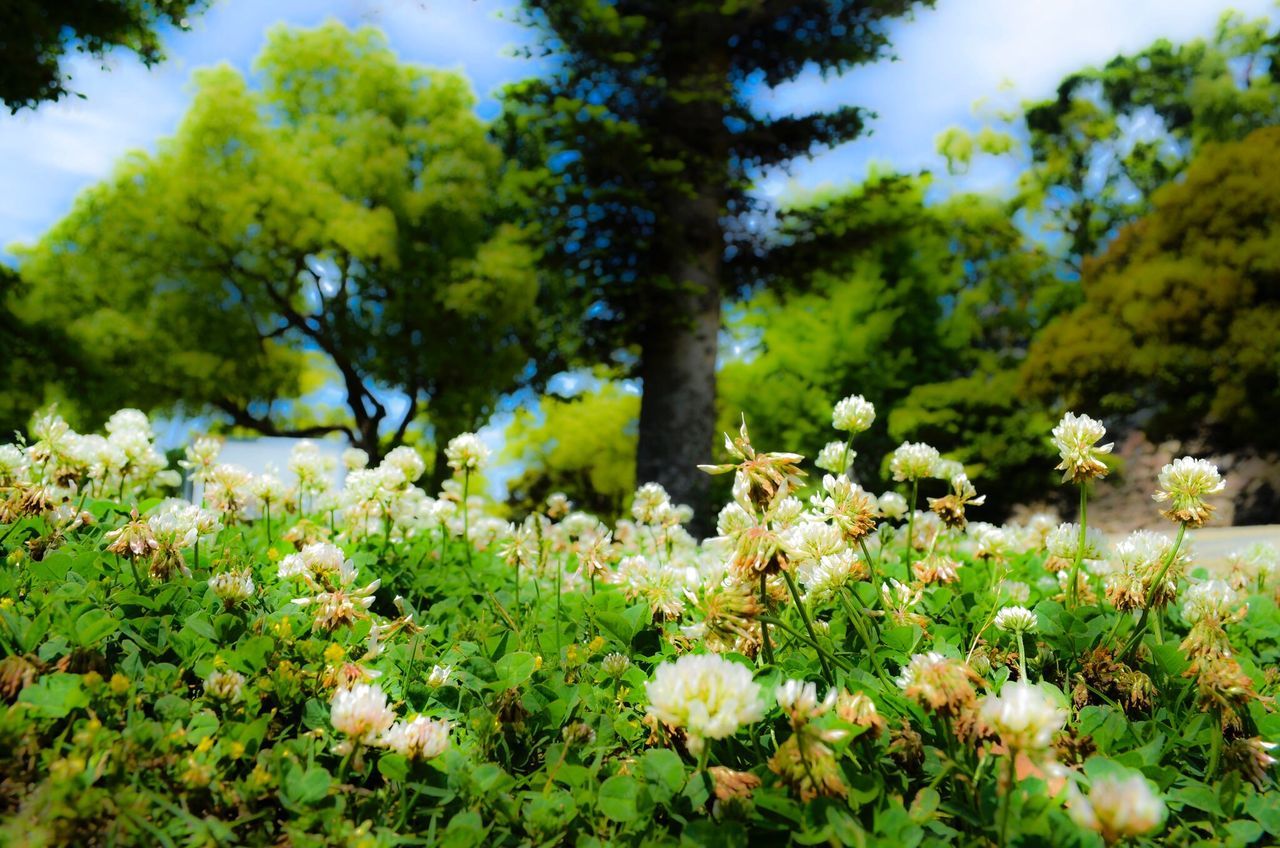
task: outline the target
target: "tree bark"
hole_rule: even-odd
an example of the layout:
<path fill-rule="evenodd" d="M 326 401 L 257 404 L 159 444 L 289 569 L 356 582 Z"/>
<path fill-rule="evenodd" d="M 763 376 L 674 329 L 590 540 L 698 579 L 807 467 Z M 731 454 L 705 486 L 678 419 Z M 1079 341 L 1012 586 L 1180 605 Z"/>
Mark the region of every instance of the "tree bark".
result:
<path fill-rule="evenodd" d="M 681 287 L 671 299 L 673 308 L 654 317 L 645 329 L 642 341 L 640 372 L 643 382 L 637 457 L 637 483 L 656 482 L 663 485 L 676 503 L 688 504 L 696 510 L 692 530 L 704 534 L 714 523 L 708 496 L 709 478 L 695 466 L 710 462 L 716 422 L 716 364 L 720 324 L 722 244 L 720 236 L 720 202 L 713 190 L 694 198 L 685 198 L 672 213 L 686 225 L 684 230 L 692 243 L 672 269 L 672 281 Z"/>

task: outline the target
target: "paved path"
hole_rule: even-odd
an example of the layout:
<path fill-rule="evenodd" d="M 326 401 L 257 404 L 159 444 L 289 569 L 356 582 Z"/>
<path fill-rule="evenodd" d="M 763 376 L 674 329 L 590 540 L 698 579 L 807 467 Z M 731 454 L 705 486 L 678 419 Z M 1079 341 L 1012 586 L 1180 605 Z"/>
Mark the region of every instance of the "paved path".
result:
<path fill-rule="evenodd" d="M 1203 528 L 1192 532 L 1197 558 L 1206 565 L 1223 561 L 1229 554 L 1246 549 L 1258 543 L 1268 543 L 1280 550 L 1280 524 L 1267 525 L 1220 527 Z"/>

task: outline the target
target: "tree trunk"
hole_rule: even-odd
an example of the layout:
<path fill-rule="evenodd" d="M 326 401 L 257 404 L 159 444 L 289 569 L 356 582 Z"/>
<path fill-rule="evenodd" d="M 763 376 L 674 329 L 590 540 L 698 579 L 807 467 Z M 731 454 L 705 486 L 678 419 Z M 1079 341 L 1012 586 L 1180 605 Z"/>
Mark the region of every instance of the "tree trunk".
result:
<path fill-rule="evenodd" d="M 720 279 L 723 240 L 719 237 L 721 208 L 715 193 L 710 191 L 696 198 L 683 198 L 676 213 L 691 244 L 672 268 L 672 281 L 682 288 L 670 297 L 673 308 L 652 319 L 643 334 L 640 372 L 643 382 L 637 461 L 637 483 L 656 482 L 663 485 L 676 503 L 688 504 L 696 510 L 692 530 L 703 533 L 713 526 L 712 506 L 707 501 L 709 477 L 695 466 L 710 462 L 716 422 L 716 365 L 721 304 Z"/>

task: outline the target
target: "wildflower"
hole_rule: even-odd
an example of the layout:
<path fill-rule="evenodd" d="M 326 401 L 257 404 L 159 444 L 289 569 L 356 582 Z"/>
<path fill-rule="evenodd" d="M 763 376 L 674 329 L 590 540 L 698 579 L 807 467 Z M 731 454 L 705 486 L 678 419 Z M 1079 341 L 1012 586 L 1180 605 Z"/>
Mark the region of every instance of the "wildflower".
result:
<path fill-rule="evenodd" d="M 209 473 L 205 481 L 204 495 L 214 510 L 222 514 L 227 524 L 233 524 L 241 518 L 252 502 L 253 496 L 250 489 L 253 479 L 251 474 L 239 466 L 227 464 L 221 464 L 214 467 Z"/>
<path fill-rule="evenodd" d="M 1045 544 L 1050 558 L 1045 567 L 1051 571 L 1058 571 L 1067 567 L 1075 560 L 1078 551 L 1082 560 L 1096 560 L 1101 558 L 1105 540 L 1101 533 L 1094 528 L 1087 528 L 1083 546 L 1080 543 L 1080 525 L 1075 523 L 1061 523 L 1046 535 Z"/>
<path fill-rule="evenodd" d="M 131 520 L 120 527 L 105 534 L 104 538 L 110 542 L 106 549 L 110 552 L 131 559 L 138 559 L 145 556 L 151 556 L 159 546 L 148 520 L 139 518 L 135 509 Z"/>
<path fill-rule="evenodd" d="M 443 666 L 435 664 L 428 676 L 427 681 L 427 685 L 433 689 L 438 689 L 446 684 L 452 672 L 451 666 Z"/>
<path fill-rule="evenodd" d="M 188 470 L 192 481 L 198 483 L 205 483 L 215 465 L 223 447 L 221 440 L 210 436 L 200 436 L 185 448 L 185 459 L 179 461 L 179 465 Z"/>
<path fill-rule="evenodd" d="M 229 670 L 215 670 L 204 680 L 204 691 L 211 697 L 230 703 L 238 702 L 242 699 L 245 682 L 244 676 L 238 672 Z"/>
<path fill-rule="evenodd" d="M 367 452 L 361 449 L 353 447 L 348 447 L 341 453 L 341 458 L 344 469 L 349 472 L 363 469 L 368 466 L 369 456 Z"/>
<path fill-rule="evenodd" d="M 816 684 L 799 680 L 789 679 L 775 689 L 775 697 L 783 712 L 788 715 L 794 726 L 817 718 L 827 713 L 836 703 L 838 694 L 836 689 L 831 689 L 822 701 L 818 701 Z"/>
<path fill-rule="evenodd" d="M 1195 459 L 1189 456 L 1178 459 L 1162 468 L 1158 478 L 1159 490 L 1153 496 L 1155 501 L 1170 505 L 1160 513 L 1172 521 L 1184 523 L 1190 527 L 1199 527 L 1208 521 L 1214 510 L 1214 506 L 1205 502 L 1207 496 L 1220 493 L 1226 486 L 1214 464 L 1202 459 Z"/>
<path fill-rule="evenodd" d="M 825 445 L 819 452 L 814 464 L 819 468 L 841 476 L 848 470 L 848 466 L 856 456 L 855 452 L 848 450 L 845 443 L 838 441 L 832 441 Z"/>
<path fill-rule="evenodd" d="M 764 709 L 759 685 L 754 681 L 750 669 L 715 655 L 685 655 L 672 662 L 665 662 L 656 669 L 653 678 L 645 687 L 649 702 L 647 713 L 669 726 L 684 729 L 688 736 L 688 747 L 691 753 L 700 755 L 706 739 L 720 739 L 734 734 L 741 726 L 758 721 L 763 717 Z"/>
<path fill-rule="evenodd" d="M 1127 777 L 1108 776 L 1094 780 L 1087 796 L 1080 793 L 1073 782 L 1069 790 L 1069 815 L 1078 826 L 1100 833 L 1108 845 L 1123 839 L 1153 833 L 1164 823 L 1167 811 L 1163 800 L 1146 778 L 1138 773 Z"/>
<path fill-rule="evenodd" d="M 1243 725 L 1242 713 L 1246 713 L 1249 702 L 1259 699 L 1259 694 L 1255 691 L 1253 682 L 1234 658 L 1224 654 L 1217 654 L 1197 659 L 1183 675 L 1196 677 L 1198 697 L 1197 702 L 1200 710 L 1217 714 L 1223 732 L 1238 732 Z"/>
<path fill-rule="evenodd" d="M 340 753 L 346 753 L 351 743 L 370 745 L 375 744 L 384 733 L 390 729 L 395 721 L 395 712 L 388 706 L 385 694 L 377 684 L 360 683 L 348 688 L 339 689 L 334 695 L 331 704 L 331 722 L 335 730 L 349 737 Z"/>
<path fill-rule="evenodd" d="M 959 473 L 950 478 L 952 491 L 947 495 L 940 498 L 930 498 L 928 502 L 931 510 L 949 527 L 955 529 L 963 529 L 966 523 L 965 510 L 966 506 L 981 506 L 985 501 L 985 495 L 979 496 L 965 473 Z"/>
<path fill-rule="evenodd" d="M 610 677 L 617 679 L 621 678 L 631 666 L 631 662 L 628 657 L 620 653 L 612 652 L 603 657 L 601 661 L 601 668 L 604 673 Z"/>
<path fill-rule="evenodd" d="M 207 582 L 217 598 L 229 609 L 253 596 L 255 588 L 249 569 L 217 573 Z"/>
<path fill-rule="evenodd" d="M 832 750 L 828 745 L 843 738 L 846 734 L 844 730 L 820 728 L 811 722 L 829 712 L 838 699 L 836 690 L 830 690 L 824 700 L 818 701 L 816 684 L 797 680 L 788 680 L 775 691 L 778 703 L 791 722 L 793 733 L 777 750 L 768 763 L 770 769 L 798 794 L 801 799 L 806 801 L 818 796 L 843 797 L 847 792 Z"/>
<path fill-rule="evenodd" d="M 837 698 L 836 711 L 839 718 L 847 723 L 867 728 L 869 733 L 873 736 L 878 736 L 886 727 L 886 722 L 880 715 L 874 702 L 870 697 L 861 692 L 855 693 L 841 691 Z"/>
<path fill-rule="evenodd" d="M 438 720 L 419 715 L 408 721 L 401 721 L 394 724 L 381 735 L 380 743 L 410 760 L 426 760 L 440 756 L 448 749 L 450 742 L 449 733 L 452 725 L 447 720 Z"/>
<path fill-rule="evenodd" d="M 853 395 L 843 399 L 836 404 L 833 411 L 832 424 L 835 429 L 855 433 L 863 432 L 870 428 L 875 419 L 875 406 L 860 395 Z"/>
<path fill-rule="evenodd" d="M 1035 632 L 1038 626 L 1036 614 L 1025 607 L 1016 605 L 1003 608 L 995 615 L 994 624 L 998 629 L 1008 632 L 1021 633 Z"/>
<path fill-rule="evenodd" d="M 922 628 L 928 627 L 928 617 L 913 611 L 923 598 L 923 589 L 902 583 L 894 578 L 889 578 L 880 587 L 885 614 L 891 618 L 896 625 L 916 624 Z"/>
<path fill-rule="evenodd" d="M 1067 412 L 1052 432 L 1054 441 L 1062 461 L 1055 469 L 1064 471 L 1063 480 L 1081 483 L 1091 479 L 1105 477 L 1107 468 L 1101 457 L 1111 452 L 1113 443 L 1100 446 L 1096 444 L 1106 433 L 1105 427 L 1098 421 L 1086 415 L 1078 416 L 1071 412 Z"/>
<path fill-rule="evenodd" d="M 698 606 L 703 615 L 700 625 L 700 632 L 708 647 L 715 652 L 738 650 L 744 653 L 755 654 L 757 630 L 756 618 L 764 611 L 752 585 L 729 577 L 704 592 Z"/>
<path fill-rule="evenodd" d="M 314 443 L 305 440 L 296 444 L 291 453 L 288 468 L 296 476 L 299 493 L 315 495 L 328 488 L 329 478 L 333 471 L 335 462 L 332 456 L 321 453 Z"/>
<path fill-rule="evenodd" d="M 288 493 L 285 483 L 275 474 L 269 471 L 254 478 L 249 486 L 249 493 L 268 509 L 272 505 L 281 503 L 286 500 Z"/>
<path fill-rule="evenodd" d="M 403 445 L 390 451 L 383 461 L 382 465 L 396 470 L 406 483 L 412 483 L 419 479 L 425 472 L 426 468 L 425 463 L 417 451 L 411 446 Z"/>
<path fill-rule="evenodd" d="M 555 492 L 547 497 L 546 502 L 545 510 L 547 517 L 555 520 L 568 515 L 573 508 L 573 502 L 562 492 Z"/>
<path fill-rule="evenodd" d="M 852 544 L 860 540 L 875 528 L 875 516 L 878 506 L 876 499 L 856 484 L 846 478 L 827 475 L 823 479 L 823 494 L 815 495 L 810 499 L 811 505 L 840 530 L 846 543 Z"/>
<path fill-rule="evenodd" d="M 1253 783 L 1258 790 L 1262 790 L 1266 781 L 1267 772 L 1278 760 L 1271 753 L 1276 747 L 1276 743 L 1266 742 L 1259 737 L 1234 739 L 1223 749 L 1223 763 L 1227 768 L 1237 771 Z"/>
<path fill-rule="evenodd" d="M 1005 683 L 998 695 L 988 695 L 982 700 L 981 717 L 999 736 L 1006 748 L 1034 755 L 1043 753 L 1050 747 L 1054 734 L 1065 725 L 1067 713 L 1053 702 L 1041 687 L 1022 681 Z"/>
<path fill-rule="evenodd" d="M 1106 577 L 1106 596 L 1117 610 L 1124 611 L 1145 607 L 1149 597 L 1153 607 L 1165 607 L 1176 597 L 1178 580 L 1189 559 L 1186 548 L 1181 548 L 1157 586 L 1156 581 L 1172 551 L 1173 540 L 1162 534 L 1144 530 L 1136 531 L 1114 546 L 1111 557 L 1111 569 Z"/>
<path fill-rule="evenodd" d="M 445 455 L 449 466 L 456 472 L 477 472 L 482 470 L 490 456 L 491 452 L 475 433 L 462 433 L 450 440 L 446 448 Z"/>
<path fill-rule="evenodd" d="M 954 583 L 958 578 L 958 572 L 963 563 L 936 552 L 912 564 L 912 573 L 921 584 L 927 585 L 937 583 Z"/>
<path fill-rule="evenodd" d="M 905 497 L 897 492 L 885 492 L 878 497 L 878 507 L 880 512 L 884 517 L 894 520 L 900 520 L 906 516 L 908 505 Z"/>
<path fill-rule="evenodd" d="M 869 576 L 869 572 L 862 560 L 850 550 L 845 550 L 826 556 L 816 561 L 808 561 L 799 568 L 800 578 L 806 589 L 804 599 L 806 603 L 824 604 L 830 601 L 849 583 L 861 580 Z"/>
<path fill-rule="evenodd" d="M 314 542 L 304 546 L 300 552 L 283 557 L 278 567 L 278 575 L 280 579 L 301 578 L 309 585 L 318 586 L 319 582 L 330 578 L 338 574 L 345 560 L 345 555 L 341 549 L 327 542 Z"/>
<path fill-rule="evenodd" d="M 913 481 L 932 476 L 940 457 L 938 450 L 924 443 L 913 443 L 905 442 L 892 453 L 890 460 L 890 470 L 895 481 Z"/>
<path fill-rule="evenodd" d="M 838 528 L 822 522 L 808 521 L 786 532 L 782 537 L 782 543 L 784 548 L 794 562 L 816 561 L 824 557 L 840 553 L 846 548 L 842 533 Z"/>
<path fill-rule="evenodd" d="M 293 598 L 293 603 L 302 607 L 315 604 L 314 622 L 316 626 L 330 631 L 344 624 L 350 624 L 358 619 L 367 617 L 367 610 L 374 602 L 373 594 L 380 585 L 380 580 L 375 580 L 362 588 L 352 588 L 358 573 L 349 559 L 340 565 L 333 589 L 318 593 L 313 597 Z"/>
<path fill-rule="evenodd" d="M 906 696 L 922 706 L 943 715 L 955 715 L 974 702 L 976 695 L 972 684 L 980 680 L 974 672 L 962 661 L 949 658 L 937 652 L 914 655 L 896 680 Z"/>
<path fill-rule="evenodd" d="M 732 456 L 740 460 L 738 464 L 709 465 L 697 466 L 704 471 L 713 475 L 735 471 L 734 498 L 745 508 L 768 509 L 775 499 L 784 497 L 798 488 L 805 472 L 799 468 L 802 456 L 792 453 L 773 453 L 757 452 L 751 444 L 744 417 L 737 440 L 725 433 L 725 448 Z"/>

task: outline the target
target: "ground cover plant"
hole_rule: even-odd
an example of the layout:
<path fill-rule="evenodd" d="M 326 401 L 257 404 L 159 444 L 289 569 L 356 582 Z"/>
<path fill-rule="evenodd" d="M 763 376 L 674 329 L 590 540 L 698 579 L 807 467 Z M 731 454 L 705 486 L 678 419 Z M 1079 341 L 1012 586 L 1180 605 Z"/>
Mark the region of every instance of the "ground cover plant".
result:
<path fill-rule="evenodd" d="M 492 514 L 474 490 L 489 453 L 474 435 L 458 436 L 446 450 L 453 477 L 434 495 L 415 486 L 426 466 L 412 447 L 397 448 L 373 469 L 352 449 L 341 489 L 321 453 L 303 443 L 289 461 L 295 485 L 220 463 L 217 439 L 196 439 L 181 463 L 198 488 L 193 502 L 171 497 L 179 478 L 155 448 L 149 420 L 131 409 L 111 417 L 104 435 L 76 434 L 53 412 L 36 420 L 29 443 L 0 446 L 0 806 L 4 844 L 541 845 L 1266 845 L 1280 840 L 1280 805 L 1272 771 L 1280 627 L 1276 550 L 1255 547 L 1220 565 L 1196 561 L 1193 532 L 1210 518 L 1222 481 L 1212 464 L 1188 457 L 1169 464 L 1152 486 L 1169 533 L 1138 532 L 1110 542 L 1088 527 L 1089 490 L 1109 472 L 1102 424 L 1069 414 L 1044 441 L 1043 456 L 1080 495 L 1078 524 L 1040 516 L 1000 528 L 980 521 L 983 496 L 961 466 L 924 443 L 902 444 L 885 462 L 900 490 L 871 495 L 846 475 L 875 409 L 856 395 L 834 407 L 836 436 L 814 462 L 752 444 L 746 423 L 726 440 L 725 464 L 704 469 L 734 481 L 714 537 L 698 542 L 684 528 L 691 514 L 651 483 L 635 492 L 628 518 L 608 527 L 556 494 L 518 522 Z"/>

